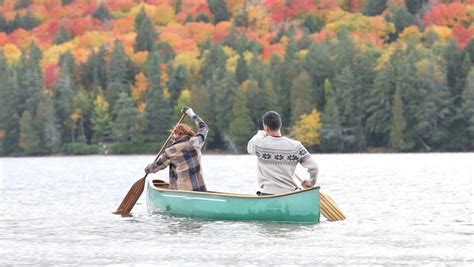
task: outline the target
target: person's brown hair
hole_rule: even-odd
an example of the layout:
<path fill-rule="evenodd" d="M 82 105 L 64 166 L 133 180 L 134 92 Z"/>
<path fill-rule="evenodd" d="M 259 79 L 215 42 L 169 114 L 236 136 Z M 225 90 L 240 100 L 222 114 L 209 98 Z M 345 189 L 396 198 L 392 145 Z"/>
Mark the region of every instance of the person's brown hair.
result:
<path fill-rule="evenodd" d="M 190 136 L 190 137 L 195 136 L 195 132 L 193 131 L 191 127 L 186 124 L 182 123 L 181 123 L 177 125 L 174 132 L 176 135 L 181 136 L 185 135 Z"/>
<path fill-rule="evenodd" d="M 282 124 L 280 115 L 277 112 L 273 111 L 267 111 L 263 116 L 262 121 L 263 119 L 263 124 L 267 126 L 270 130 L 274 130 L 272 131 L 278 130 L 281 128 Z"/>

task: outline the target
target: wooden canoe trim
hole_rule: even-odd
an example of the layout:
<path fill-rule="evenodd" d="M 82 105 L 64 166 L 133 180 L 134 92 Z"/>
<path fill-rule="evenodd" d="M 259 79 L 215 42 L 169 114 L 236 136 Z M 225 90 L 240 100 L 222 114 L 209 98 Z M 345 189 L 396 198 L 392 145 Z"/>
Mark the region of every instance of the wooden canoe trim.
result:
<path fill-rule="evenodd" d="M 319 186 L 307 189 L 291 192 L 282 194 L 270 195 L 261 196 L 246 194 L 231 193 L 223 192 L 210 191 L 204 192 L 196 191 L 174 190 L 160 188 L 156 186 L 155 187 L 154 181 L 158 181 L 156 180 L 152 181 L 151 180 L 148 184 L 154 189 L 158 191 L 165 192 L 191 193 L 192 194 L 210 195 L 219 196 L 231 197 L 248 198 L 272 198 L 285 196 L 295 194 L 301 193 L 306 191 L 315 190 L 320 188 Z M 162 183 L 157 183 L 160 184 L 165 184 L 164 182 Z"/>

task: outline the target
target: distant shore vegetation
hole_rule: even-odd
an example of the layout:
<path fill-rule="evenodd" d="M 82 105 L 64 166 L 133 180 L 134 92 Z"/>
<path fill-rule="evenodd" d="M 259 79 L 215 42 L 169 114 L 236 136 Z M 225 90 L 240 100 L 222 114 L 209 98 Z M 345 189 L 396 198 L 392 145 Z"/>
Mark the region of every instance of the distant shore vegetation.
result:
<path fill-rule="evenodd" d="M 248 139 L 260 128 L 262 113 L 273 109 L 282 115 L 285 135 L 298 139 L 314 152 L 379 152 L 474 151 L 474 1 L 394 0 L 228 0 L 197 0 L 101 1 L 55 0 L 45 1 L 27 0 L 11 1 L 0 1 L 0 156 L 64 154 L 135 154 L 156 152 L 177 120 L 181 106 L 190 106 L 210 125 L 207 150 L 243 154 Z"/>

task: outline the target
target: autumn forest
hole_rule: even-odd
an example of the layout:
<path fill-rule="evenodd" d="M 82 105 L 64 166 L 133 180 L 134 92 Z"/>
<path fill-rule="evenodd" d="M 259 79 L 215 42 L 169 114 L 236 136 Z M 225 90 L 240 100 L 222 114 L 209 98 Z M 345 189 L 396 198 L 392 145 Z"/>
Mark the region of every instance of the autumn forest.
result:
<path fill-rule="evenodd" d="M 0 0 L 0 156 L 63 154 L 123 154 L 156 152 L 179 117 L 181 106 L 191 106 L 210 126 L 206 150 L 236 153 L 245 152 L 246 143 L 261 125 L 261 114 L 272 109 L 282 114 L 284 134 L 301 141 L 314 152 L 419 151 L 474 151 L 474 1 L 409 0 L 138 0 Z"/>

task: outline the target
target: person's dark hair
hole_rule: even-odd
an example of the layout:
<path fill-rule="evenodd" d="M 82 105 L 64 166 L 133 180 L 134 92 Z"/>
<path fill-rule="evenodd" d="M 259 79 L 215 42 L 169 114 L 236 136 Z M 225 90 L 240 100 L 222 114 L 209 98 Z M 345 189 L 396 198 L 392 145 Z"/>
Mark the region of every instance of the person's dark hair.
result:
<path fill-rule="evenodd" d="M 273 131 L 278 130 L 281 128 L 282 124 L 280 115 L 277 112 L 273 111 L 267 111 L 263 116 L 263 124 Z"/>

